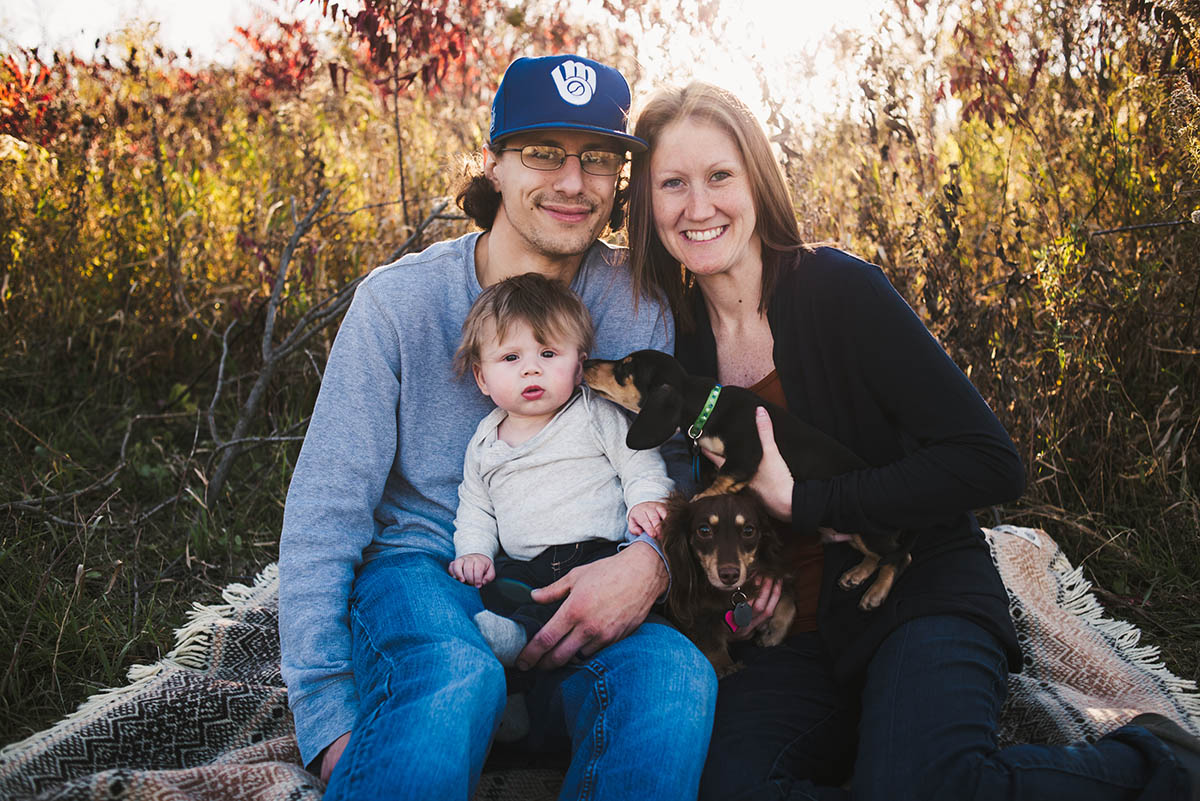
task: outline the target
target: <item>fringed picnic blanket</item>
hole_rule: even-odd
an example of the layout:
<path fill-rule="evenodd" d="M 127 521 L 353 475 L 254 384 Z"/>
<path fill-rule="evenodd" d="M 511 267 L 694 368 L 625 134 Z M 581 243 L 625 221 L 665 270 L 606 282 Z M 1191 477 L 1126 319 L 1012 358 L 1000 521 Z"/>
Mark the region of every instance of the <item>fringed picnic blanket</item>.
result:
<path fill-rule="evenodd" d="M 57 725 L 0 751 L 0 799 L 146 799 L 180 801 L 319 799 L 324 786 L 301 767 L 280 671 L 277 626 L 277 572 L 272 564 L 250 586 L 232 585 L 223 592 L 225 605 L 195 607 L 178 635 L 176 648 L 157 664 L 131 668 L 129 685 L 98 694 Z M 1158 711 L 1200 734 L 1200 700 L 1195 683 L 1175 676 L 1161 664 L 1155 647 L 1139 645 L 1140 631 L 1130 624 L 1106 618 L 1084 579 L 1043 531 L 1002 526 L 986 532 L 995 560 L 1009 592 L 1012 612 L 1025 654 L 1024 673 L 1012 676 L 1000 732 L 1001 742 L 1063 743 L 1095 739 L 1143 711 Z M 561 777 L 554 770 L 509 769 L 485 772 L 476 800 L 553 798 Z"/>

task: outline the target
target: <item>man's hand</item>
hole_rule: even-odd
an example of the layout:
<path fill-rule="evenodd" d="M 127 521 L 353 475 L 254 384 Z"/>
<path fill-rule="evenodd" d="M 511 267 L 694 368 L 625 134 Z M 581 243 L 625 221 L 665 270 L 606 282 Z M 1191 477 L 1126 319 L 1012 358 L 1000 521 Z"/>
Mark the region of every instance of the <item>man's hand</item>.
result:
<path fill-rule="evenodd" d="M 326 747 L 321 759 L 319 774 L 322 781 L 327 783 L 336 765 L 346 748 L 350 739 L 351 732 L 346 732 Z"/>
<path fill-rule="evenodd" d="M 452 561 L 449 565 L 448 569 L 451 575 L 459 581 L 477 588 L 495 579 L 495 571 L 492 559 L 482 554 L 475 554 L 467 554 Z"/>
<path fill-rule="evenodd" d="M 630 509 L 627 517 L 630 530 L 635 535 L 644 533 L 660 541 L 661 523 L 665 518 L 667 510 L 666 504 L 660 501 L 638 503 Z"/>
<path fill-rule="evenodd" d="M 759 435 L 763 454 L 757 471 L 747 486 L 750 490 L 756 494 L 772 515 L 779 520 L 790 521 L 792 517 L 792 494 L 795 482 L 791 473 L 779 450 L 773 435 L 773 426 L 768 412 L 762 407 L 757 407 L 755 420 Z M 726 459 L 707 450 L 702 451 L 719 469 Z"/>
<path fill-rule="evenodd" d="M 643 621 L 654 602 L 666 588 L 668 578 L 662 559 L 648 542 L 635 542 L 613 556 L 575 568 L 561 579 L 546 587 L 532 591 L 534 600 L 539 603 L 551 603 L 566 598 L 564 604 L 530 641 L 518 657 L 517 667 L 524 670 L 534 667 L 548 669 L 560 667 L 577 655 L 587 657 L 632 632 Z"/>

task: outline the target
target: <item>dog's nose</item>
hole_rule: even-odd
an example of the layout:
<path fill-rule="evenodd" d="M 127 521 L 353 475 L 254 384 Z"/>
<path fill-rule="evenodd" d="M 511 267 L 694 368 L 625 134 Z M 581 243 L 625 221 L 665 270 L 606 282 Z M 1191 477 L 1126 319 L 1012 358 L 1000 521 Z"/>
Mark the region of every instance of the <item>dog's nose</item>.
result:
<path fill-rule="evenodd" d="M 729 587 L 739 578 L 740 570 L 738 566 L 734 565 L 727 565 L 718 567 L 718 575 L 721 581 Z"/>

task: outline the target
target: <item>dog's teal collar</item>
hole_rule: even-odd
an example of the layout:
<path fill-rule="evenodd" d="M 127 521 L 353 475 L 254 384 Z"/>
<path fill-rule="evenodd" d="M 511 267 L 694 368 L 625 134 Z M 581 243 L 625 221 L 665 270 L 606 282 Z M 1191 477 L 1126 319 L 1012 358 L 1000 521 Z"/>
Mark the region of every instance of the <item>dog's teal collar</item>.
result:
<path fill-rule="evenodd" d="M 706 401 L 700 413 L 693 424 L 688 429 L 687 434 L 694 442 L 698 441 L 709 418 L 719 398 L 722 388 L 721 384 L 715 384 L 710 392 Z"/>

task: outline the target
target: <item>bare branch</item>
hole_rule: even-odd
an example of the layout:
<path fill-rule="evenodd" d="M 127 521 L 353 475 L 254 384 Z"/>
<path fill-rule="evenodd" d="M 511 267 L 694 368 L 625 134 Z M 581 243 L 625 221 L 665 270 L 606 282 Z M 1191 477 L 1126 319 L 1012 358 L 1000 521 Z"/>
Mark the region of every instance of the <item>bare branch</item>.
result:
<path fill-rule="evenodd" d="M 217 430 L 215 419 L 215 410 L 223 389 L 224 383 L 225 367 L 229 350 L 229 335 L 238 322 L 234 319 L 226 328 L 222 336 L 222 350 L 218 365 L 218 372 L 214 392 L 208 409 L 207 416 L 210 434 L 214 442 L 222 442 Z"/>
<path fill-rule="evenodd" d="M 292 442 L 303 442 L 304 435 L 287 436 L 277 435 L 269 435 L 271 436 L 247 437 L 218 444 L 214 452 L 215 453 L 228 448 L 248 444 L 262 444 Z"/>
<path fill-rule="evenodd" d="M 175 504 L 179 501 L 183 494 L 182 490 L 174 496 L 168 498 L 156 505 L 146 512 L 140 515 L 128 524 L 126 528 L 136 528 L 163 509 Z"/>
<path fill-rule="evenodd" d="M 1187 219 L 1181 219 L 1179 220 L 1154 222 L 1118 227 L 1109 229 L 1095 230 L 1089 232 L 1089 236 L 1097 236 L 1115 233 L 1171 226 L 1191 224 L 1191 220 Z"/>
<path fill-rule="evenodd" d="M 341 217 L 348 217 L 363 211 L 397 205 L 401 202 L 396 200 L 368 204 L 346 211 L 332 210 L 318 218 L 318 222 L 334 216 Z"/>
<path fill-rule="evenodd" d="M 12 502 L 4 505 L 4 508 L 33 513 L 40 515 L 57 524 L 69 527 L 86 527 L 85 522 L 67 520 L 59 517 L 49 512 L 37 505 L 21 502 Z"/>
<path fill-rule="evenodd" d="M 262 355 L 265 363 L 271 359 L 271 345 L 277 311 L 282 302 L 283 289 L 293 253 L 300 241 L 312 226 L 313 219 L 330 194 L 329 189 L 324 189 L 303 219 L 297 223 L 293 232 L 281 255 L 279 265 L 276 272 L 276 278 L 267 307 L 262 346 Z M 293 218 L 295 218 L 295 210 L 293 201 Z"/>
<path fill-rule="evenodd" d="M 302 316 L 293 329 L 282 341 L 276 351 L 276 358 L 286 357 L 305 344 L 314 334 L 323 329 L 329 319 L 341 313 L 352 297 L 353 291 L 366 276 L 360 276 L 344 286 L 331 298 L 327 308 L 315 306 Z M 437 219 L 444 219 L 439 215 L 452 201 L 448 198 L 443 198 L 417 227 L 412 234 L 384 263 L 390 263 L 406 253 L 414 246 L 423 232 Z"/>
<path fill-rule="evenodd" d="M 262 367 L 243 405 L 228 442 L 223 442 L 214 435 L 215 448 L 211 457 L 218 460 L 205 491 L 205 502 L 210 509 L 215 505 L 236 458 L 246 447 L 273 442 L 297 441 L 301 437 L 249 437 L 248 433 L 257 415 L 268 386 L 284 359 L 303 347 L 309 340 L 338 317 L 349 303 L 357 286 L 365 276 L 361 276 L 346 284 L 330 298 L 310 308 L 278 344 L 274 344 L 274 329 L 277 312 L 283 301 L 283 288 L 294 252 L 303 238 L 312 228 L 318 212 L 330 194 L 326 188 L 303 219 L 299 220 L 281 255 L 267 309 L 261 349 Z M 387 260 L 388 264 L 406 253 L 418 243 L 422 234 L 443 212 L 451 202 L 451 198 L 442 198 L 399 248 Z"/>
<path fill-rule="evenodd" d="M 384 263 L 390 263 L 409 251 L 409 250 L 416 242 L 424 231 L 442 212 L 451 202 L 451 198 L 444 198 L 436 204 L 431 212 L 414 230 L 410 236 Z"/>
<path fill-rule="evenodd" d="M 11 509 L 18 509 L 26 511 L 30 511 L 45 504 L 54 503 L 75 498 L 111 484 L 117 474 L 124 466 L 124 460 L 100 479 L 84 488 L 70 492 L 30 499 L 0 503 L 0 511 Z"/>

